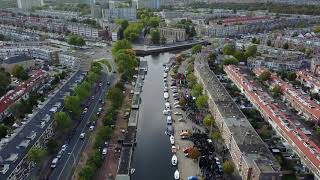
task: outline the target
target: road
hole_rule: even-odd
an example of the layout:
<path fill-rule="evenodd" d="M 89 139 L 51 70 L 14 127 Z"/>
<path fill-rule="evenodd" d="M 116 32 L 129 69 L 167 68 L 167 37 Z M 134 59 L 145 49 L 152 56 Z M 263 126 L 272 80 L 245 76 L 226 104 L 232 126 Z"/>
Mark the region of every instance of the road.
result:
<path fill-rule="evenodd" d="M 49 111 L 55 104 L 59 102 L 63 103 L 63 98 L 66 93 L 71 91 L 71 87 L 75 84 L 83 72 L 84 71 L 77 71 L 55 95 L 48 100 L 47 104 L 44 105 L 33 118 L 30 119 L 28 123 L 24 125 L 19 133 L 14 136 L 7 144 L 1 148 L 0 152 L 2 164 L 9 164 L 9 169 L 5 174 L 1 173 L 0 175 L 0 179 L 7 179 L 7 178 L 25 156 L 26 154 L 47 128 L 54 120 L 53 113 Z M 40 127 L 40 123 L 47 113 L 52 116 L 43 128 Z M 17 158 L 14 162 L 7 159 L 13 154 L 17 154 Z M 34 138 L 28 138 L 34 131 L 36 134 Z M 24 146 L 21 145 L 25 142 Z M 59 110 L 63 107 L 61 107 L 57 110 Z"/>
<path fill-rule="evenodd" d="M 83 117 L 83 119 L 78 126 L 75 131 L 74 135 L 70 138 L 70 142 L 68 143 L 68 147 L 66 151 L 59 160 L 56 167 L 52 172 L 49 178 L 50 179 L 55 180 L 59 179 L 60 180 L 65 180 L 70 179 L 71 176 L 74 169 L 74 167 L 78 162 L 79 161 L 81 152 L 87 143 L 89 138 L 89 130 L 87 126 L 87 122 L 90 121 L 91 118 L 99 107 L 101 107 L 101 104 L 99 102 L 99 98 L 104 99 L 105 97 L 105 92 L 107 91 L 108 87 L 107 82 L 109 81 L 111 85 L 114 79 L 113 75 L 108 75 L 104 73 L 103 74 L 102 81 L 102 85 L 95 95 L 95 98 L 94 98 L 89 106 L 88 111 Z M 81 133 L 82 133 L 85 132 L 86 134 L 85 138 L 82 141 L 79 137 Z"/>

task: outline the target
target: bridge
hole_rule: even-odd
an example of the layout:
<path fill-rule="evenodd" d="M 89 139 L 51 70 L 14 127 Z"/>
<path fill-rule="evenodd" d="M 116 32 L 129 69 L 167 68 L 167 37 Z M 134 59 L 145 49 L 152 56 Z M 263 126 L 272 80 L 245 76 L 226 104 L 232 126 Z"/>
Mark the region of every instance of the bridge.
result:
<path fill-rule="evenodd" d="M 159 54 L 160 53 L 174 51 L 179 50 L 183 50 L 191 48 L 195 45 L 200 44 L 204 45 L 208 45 L 209 43 L 210 42 L 206 41 L 202 40 L 204 41 L 199 41 L 187 42 L 183 43 L 175 44 L 168 46 L 149 47 L 145 48 L 135 48 L 133 49 L 135 52 L 137 56 L 143 56 Z"/>

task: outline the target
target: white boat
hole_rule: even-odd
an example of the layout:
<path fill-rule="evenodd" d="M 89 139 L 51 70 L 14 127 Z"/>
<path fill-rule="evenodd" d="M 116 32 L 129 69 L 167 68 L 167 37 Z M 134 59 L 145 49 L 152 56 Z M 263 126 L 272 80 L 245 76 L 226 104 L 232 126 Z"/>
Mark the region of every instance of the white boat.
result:
<path fill-rule="evenodd" d="M 167 99 L 169 98 L 169 95 L 166 91 L 164 94 L 164 98 Z"/>
<path fill-rule="evenodd" d="M 172 134 L 170 137 L 170 141 L 173 146 L 175 142 L 174 136 Z"/>
<path fill-rule="evenodd" d="M 178 168 L 174 173 L 174 178 L 175 180 L 179 180 L 180 178 L 180 174 L 178 170 Z"/>
<path fill-rule="evenodd" d="M 176 155 L 175 154 L 172 156 L 171 163 L 172 161 L 172 165 L 175 165 L 173 166 L 177 165 L 178 160 Z"/>
<path fill-rule="evenodd" d="M 131 176 L 133 173 L 134 175 L 135 169 L 135 168 L 131 168 L 130 171 Z"/>

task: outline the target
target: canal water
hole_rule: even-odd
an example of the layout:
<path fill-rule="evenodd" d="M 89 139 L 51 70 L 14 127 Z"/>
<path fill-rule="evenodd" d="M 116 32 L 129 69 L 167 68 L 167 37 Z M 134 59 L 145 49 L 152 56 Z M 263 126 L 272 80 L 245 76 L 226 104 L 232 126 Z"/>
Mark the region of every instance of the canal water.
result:
<path fill-rule="evenodd" d="M 174 179 L 174 173 L 175 169 L 171 164 L 171 145 L 169 140 L 169 136 L 165 135 L 166 125 L 166 121 L 162 113 L 165 102 L 163 96 L 164 83 L 163 82 L 163 75 L 164 71 L 163 64 L 169 61 L 169 59 L 173 54 L 166 53 L 156 56 L 147 56 L 140 59 L 148 61 L 148 72 L 145 78 L 141 97 L 141 101 L 138 124 L 137 131 L 137 144 L 134 150 L 131 167 L 135 168 L 135 172 L 132 176 L 132 180 L 169 180 Z"/>

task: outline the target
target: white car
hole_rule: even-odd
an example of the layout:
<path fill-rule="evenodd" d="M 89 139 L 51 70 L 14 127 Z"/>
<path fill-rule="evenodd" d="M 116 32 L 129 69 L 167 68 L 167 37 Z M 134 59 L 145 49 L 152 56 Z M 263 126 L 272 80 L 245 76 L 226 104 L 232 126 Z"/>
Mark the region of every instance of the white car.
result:
<path fill-rule="evenodd" d="M 63 151 L 65 151 L 67 149 L 67 145 L 65 144 L 64 144 L 61 149 Z"/>
<path fill-rule="evenodd" d="M 182 107 L 178 104 L 173 107 L 177 108 L 181 108 Z"/>
<path fill-rule="evenodd" d="M 173 114 L 178 115 L 182 115 L 182 113 L 180 112 L 176 112 Z"/>
<path fill-rule="evenodd" d="M 81 133 L 80 135 L 80 139 L 84 139 L 85 135 L 85 133 Z"/>
<path fill-rule="evenodd" d="M 94 129 L 94 126 L 90 126 L 89 129 L 91 131 L 95 130 Z"/>
<path fill-rule="evenodd" d="M 102 155 L 106 155 L 107 153 L 107 148 L 103 148 L 102 153 Z"/>

